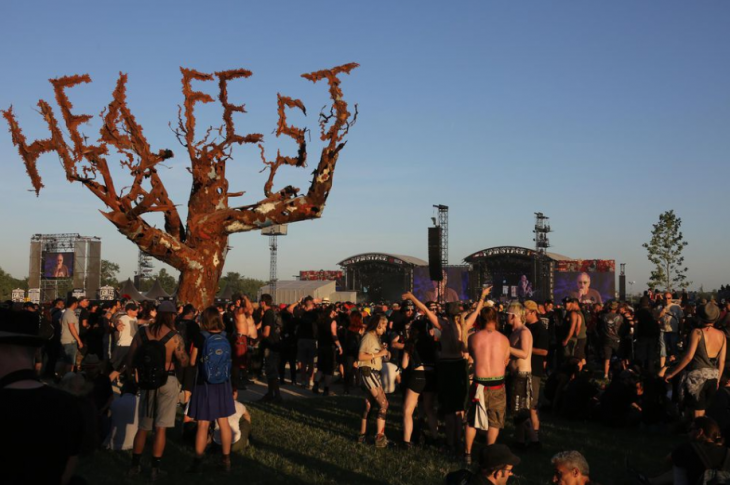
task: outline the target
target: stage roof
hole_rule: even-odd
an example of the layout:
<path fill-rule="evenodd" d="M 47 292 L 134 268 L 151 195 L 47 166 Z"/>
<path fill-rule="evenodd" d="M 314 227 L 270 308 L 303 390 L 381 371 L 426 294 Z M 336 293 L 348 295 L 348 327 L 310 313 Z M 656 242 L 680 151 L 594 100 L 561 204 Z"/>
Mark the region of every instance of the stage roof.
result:
<path fill-rule="evenodd" d="M 374 252 L 372 253 L 364 253 L 352 256 L 338 263 L 339 266 L 346 266 L 363 262 L 381 262 L 399 265 L 406 264 L 412 266 L 428 266 L 428 262 L 418 258 L 410 256 L 386 253 L 380 253 Z"/>
<path fill-rule="evenodd" d="M 532 257 L 535 251 L 532 249 L 522 247 L 510 246 L 501 246 L 499 247 L 488 248 L 472 254 L 464 258 L 464 262 L 471 262 L 475 259 L 485 258 L 508 255 L 514 255 Z M 544 253 L 551 259 L 555 261 L 570 261 L 574 259 L 566 256 L 550 252 Z"/>

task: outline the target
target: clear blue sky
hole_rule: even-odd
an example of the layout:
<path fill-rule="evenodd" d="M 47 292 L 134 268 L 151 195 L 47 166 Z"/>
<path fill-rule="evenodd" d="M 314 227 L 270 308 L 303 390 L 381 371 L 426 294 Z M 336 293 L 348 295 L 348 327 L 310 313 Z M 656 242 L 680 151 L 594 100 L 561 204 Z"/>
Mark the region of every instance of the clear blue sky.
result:
<path fill-rule="evenodd" d="M 661 212 L 672 208 L 683 220 L 689 278 L 708 289 L 730 282 L 730 261 L 726 256 L 730 227 L 725 219 L 730 163 L 730 1 L 500 1 L 298 2 L 144 1 L 0 2 L 0 107 L 13 106 L 29 140 L 48 134 L 34 106 L 40 98 L 53 101 L 49 78 L 88 72 L 94 83 L 68 91 L 78 113 L 98 114 L 109 101 L 119 71 L 129 73 L 128 102 L 154 149 L 171 148 L 178 156 L 163 175 L 176 203 L 185 204 L 190 183 L 182 150 L 168 128 L 182 100 L 179 66 L 207 72 L 236 68 L 252 69 L 254 76 L 232 87 L 231 100 L 246 103 L 249 113 L 236 119 L 241 131 L 264 133 L 268 155 L 293 149 L 292 143 L 274 138 L 276 92 L 303 99 L 310 116 L 291 116 L 293 122 L 316 129 L 317 114 L 326 101 L 325 87 L 302 80 L 300 74 L 349 62 L 362 65 L 342 82 L 346 100 L 359 104 L 360 117 L 338 162 L 334 187 L 322 220 L 294 224 L 279 245 L 279 279 L 286 279 L 304 269 L 336 269 L 337 262 L 359 252 L 382 251 L 427 258 L 426 231 L 436 203 L 450 206 L 450 262 L 455 263 L 477 250 L 499 245 L 532 246 L 533 212 L 542 211 L 552 219 L 551 250 L 576 258 L 614 259 L 627 264 L 628 278 L 643 286 L 651 270 L 642 246 Z M 0 237 L 0 267 L 20 278 L 28 274 L 29 238 L 36 233 L 74 232 L 103 238 L 103 257 L 121 265 L 124 278 L 136 269 L 136 248 L 97 213 L 103 206 L 81 186 L 65 182 L 56 156 L 43 156 L 39 166 L 47 188 L 36 198 L 6 128 L 0 131 L 0 159 L 3 165 L 1 218 L 7 223 Z M 234 234 L 225 270 L 268 279 L 268 241 L 257 233 Z M 265 178 L 256 148 L 239 148 L 229 164 L 232 190 L 248 190 L 241 202 L 259 200 Z M 276 183 L 306 186 L 310 170 L 289 169 Z M 199 123 L 218 122 L 219 110 L 210 106 L 200 111 Z M 98 138 L 98 118 L 85 129 L 91 140 Z M 309 160 L 319 159 L 314 136 Z M 199 84 L 200 89 L 215 94 L 215 86 Z"/>

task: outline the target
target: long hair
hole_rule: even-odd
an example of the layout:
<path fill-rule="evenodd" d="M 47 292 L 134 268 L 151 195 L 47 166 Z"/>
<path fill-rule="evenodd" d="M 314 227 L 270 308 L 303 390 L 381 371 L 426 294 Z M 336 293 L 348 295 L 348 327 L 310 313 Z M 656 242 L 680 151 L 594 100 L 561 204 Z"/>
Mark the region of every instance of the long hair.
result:
<path fill-rule="evenodd" d="M 350 323 L 348 329 L 348 330 L 352 332 L 359 333 L 364 327 L 363 323 L 362 314 L 358 310 L 354 310 L 350 313 L 349 318 Z"/>
<path fill-rule="evenodd" d="M 376 332 L 377 328 L 382 321 L 387 321 L 387 317 L 382 313 L 376 313 L 371 316 L 367 323 L 366 332 Z"/>
<path fill-rule="evenodd" d="M 224 325 L 217 307 L 211 306 L 206 308 L 201 315 L 201 329 L 205 331 L 212 332 L 224 331 Z"/>
<path fill-rule="evenodd" d="M 163 326 L 167 327 L 171 330 L 175 330 L 175 322 L 176 314 L 168 312 L 158 312 L 158 313 L 153 323 L 151 323 L 149 327 L 151 332 L 154 336 L 158 336 Z"/>

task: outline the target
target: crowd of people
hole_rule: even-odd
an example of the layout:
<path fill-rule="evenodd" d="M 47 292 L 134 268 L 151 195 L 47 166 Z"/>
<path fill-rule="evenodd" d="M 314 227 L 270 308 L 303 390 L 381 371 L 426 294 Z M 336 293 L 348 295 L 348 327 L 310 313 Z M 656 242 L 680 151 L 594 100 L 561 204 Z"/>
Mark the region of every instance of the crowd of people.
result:
<path fill-rule="evenodd" d="M 281 385 L 289 383 L 323 396 L 335 395 L 334 382 L 341 381 L 343 392 L 363 395 L 361 418 L 352 437 L 379 448 L 431 446 L 471 464 L 474 449 L 479 471 L 468 479 L 473 483 L 505 483 L 519 461 L 499 440 L 508 418 L 514 424 L 513 450 L 541 449 L 540 414 L 546 412 L 572 420 L 594 420 L 611 427 L 653 427 L 685 425 L 692 443 L 673 452 L 667 473 L 653 478 L 630 468 L 636 479 L 646 484 L 693 483 L 708 470 L 722 470 L 730 465 L 724 443 L 730 432 L 730 377 L 725 357 L 730 328 L 730 302 L 690 301 L 668 292 L 646 292 L 635 308 L 624 301 L 588 304 L 570 296 L 561 302 L 493 301 L 487 286 L 475 302 L 421 302 L 410 292 L 393 304 L 332 303 L 310 297 L 277 306 L 266 293 L 254 304 L 245 295 L 204 309 L 164 302 L 57 300 L 45 306 L 5 304 L 0 324 L 0 415 L 12 430 L 7 407 L 21 407 L 36 427 L 47 425 L 56 414 L 34 417 L 38 399 L 57 399 L 66 427 L 53 430 L 59 438 L 46 445 L 54 467 L 36 467 L 35 473 L 56 476 L 65 484 L 72 480 L 75 458 L 86 449 L 132 450 L 129 476 L 140 476 L 147 435 L 153 432 L 150 473 L 153 480 L 165 474 L 161 466 L 167 431 L 182 419 L 182 434 L 195 452 L 187 472 L 199 474 L 210 449 L 220 456 L 220 470 L 231 471 L 231 452 L 248 446 L 252 418 L 236 394 L 256 380 L 267 384 L 262 403 L 282 402 Z M 555 483 L 590 483 L 587 461 L 573 450 L 553 457 Z M 402 403 L 402 425 L 397 437 L 387 424 L 389 401 Z M 13 471 L 32 464 L 32 458 L 19 453 L 5 457 Z M 480 432 L 484 433 L 485 447 L 474 446 Z"/>

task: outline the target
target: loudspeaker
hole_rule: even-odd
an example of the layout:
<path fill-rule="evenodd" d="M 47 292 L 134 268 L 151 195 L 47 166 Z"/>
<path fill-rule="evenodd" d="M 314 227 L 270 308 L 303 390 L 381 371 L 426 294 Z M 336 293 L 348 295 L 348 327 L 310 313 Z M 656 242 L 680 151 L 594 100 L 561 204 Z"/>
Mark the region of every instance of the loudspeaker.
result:
<path fill-rule="evenodd" d="M 29 289 L 41 288 L 41 275 L 42 271 L 41 258 L 41 241 L 32 241 L 30 248 L 29 274 L 28 285 Z"/>
<path fill-rule="evenodd" d="M 87 269 L 86 290 L 87 297 L 94 299 L 98 298 L 98 290 L 100 286 L 101 256 L 101 241 L 97 240 L 92 240 L 89 244 L 89 248 Z"/>
<path fill-rule="evenodd" d="M 441 227 L 428 227 L 428 247 L 429 269 L 429 273 L 431 281 L 441 281 L 443 277 L 442 272 L 441 247 Z"/>
<path fill-rule="evenodd" d="M 625 274 L 623 274 L 619 276 L 619 300 L 622 301 L 626 301 L 626 278 Z"/>

